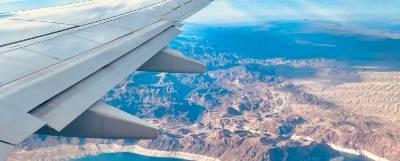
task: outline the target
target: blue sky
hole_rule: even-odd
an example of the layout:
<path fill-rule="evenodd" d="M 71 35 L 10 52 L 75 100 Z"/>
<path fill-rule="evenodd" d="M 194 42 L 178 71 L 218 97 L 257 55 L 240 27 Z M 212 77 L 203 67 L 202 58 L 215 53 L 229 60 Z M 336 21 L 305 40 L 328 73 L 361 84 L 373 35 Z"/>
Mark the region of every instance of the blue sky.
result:
<path fill-rule="evenodd" d="M 303 19 L 346 22 L 363 22 L 396 23 L 400 22 L 400 0 L 215 0 L 212 5 L 207 8 L 188 20 L 188 22 L 206 24 L 224 24 L 247 23 L 261 22 L 277 20 L 298 20 Z"/>
<path fill-rule="evenodd" d="M 400 24 L 400 0 L 216 0 L 211 5 L 194 16 L 189 19 L 188 22 L 202 24 L 232 24 L 255 23 L 277 20 L 299 20 L 304 19 L 345 22 L 359 22 L 391 24 Z M 37 8 L 43 6 L 55 5 L 60 4 L 81 1 L 85 0 L 0 0 L 0 13 L 26 9 Z"/>
<path fill-rule="evenodd" d="M 67 3 L 83 1 L 84 0 L 0 0 L 0 13 L 4 13 L 9 12 L 20 10 L 24 10 L 37 8 L 51 6 L 62 4 L 66 4 Z"/>

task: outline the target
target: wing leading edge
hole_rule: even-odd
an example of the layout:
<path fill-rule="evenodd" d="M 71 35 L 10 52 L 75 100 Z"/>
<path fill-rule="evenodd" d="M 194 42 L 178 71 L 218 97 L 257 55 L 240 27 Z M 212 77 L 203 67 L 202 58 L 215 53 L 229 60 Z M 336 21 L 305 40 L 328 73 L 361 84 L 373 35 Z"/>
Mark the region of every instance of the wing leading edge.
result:
<path fill-rule="evenodd" d="M 157 137 L 158 133 L 157 127 L 117 109 L 97 101 L 107 92 L 134 71 L 200 73 L 206 70 L 205 65 L 165 46 L 182 32 L 178 28 L 183 25 L 179 22 L 198 11 L 213 0 L 140 0 L 136 1 L 114 0 L 103 0 L 101 1 L 90 1 L 48 8 L 13 13 L 6 16 L 1 16 L 0 41 L 0 112 L 0 160 L 6 160 L 9 153 L 20 143 L 34 133 L 50 135 L 73 137 L 124 139 L 152 139 Z"/>

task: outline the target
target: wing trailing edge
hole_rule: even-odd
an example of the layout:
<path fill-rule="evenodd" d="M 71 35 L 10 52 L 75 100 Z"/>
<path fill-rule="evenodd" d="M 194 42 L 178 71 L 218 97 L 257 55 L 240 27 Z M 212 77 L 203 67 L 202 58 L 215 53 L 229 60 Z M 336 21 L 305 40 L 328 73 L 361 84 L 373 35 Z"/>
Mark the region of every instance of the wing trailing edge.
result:
<path fill-rule="evenodd" d="M 15 145 L 8 144 L 3 142 L 0 142 L 0 160 L 2 161 L 7 159 L 8 154 L 12 152 L 15 148 Z"/>
<path fill-rule="evenodd" d="M 198 61 L 188 57 L 184 55 L 178 51 L 168 48 L 164 48 L 164 49 L 157 53 L 157 54 L 144 64 L 138 69 L 139 71 L 156 72 L 180 73 L 202 73 L 206 72 L 207 69 L 206 65 Z"/>
<path fill-rule="evenodd" d="M 59 132 L 49 127 L 45 127 L 38 131 L 39 134 L 58 136 L 89 138 L 119 139 L 154 139 L 158 137 L 159 132 L 157 127 L 140 119 L 118 109 L 101 102 L 97 102 L 87 111 L 80 116 L 71 123 L 61 131 Z"/>
<path fill-rule="evenodd" d="M 175 27 L 171 27 L 129 53 L 108 65 L 76 84 L 52 98 L 43 104 L 37 107 L 33 111 L 29 112 L 33 115 L 46 122 L 48 126 L 58 131 L 60 131 L 80 115 L 86 111 L 92 105 L 96 102 L 110 90 L 120 82 L 127 78 L 130 74 L 136 70 L 165 46 L 169 42 L 173 40 L 181 31 Z"/>
<path fill-rule="evenodd" d="M 17 108 L 13 108 L 9 106 L 3 106 L 5 107 L 1 107 L 0 118 L 1 118 L 0 125 L 0 142 L 2 142 L 14 145 L 18 144 L 28 137 L 35 131 L 39 129 L 46 124 L 45 123 L 45 122 L 27 113 L 21 111 Z M 7 127 L 13 126 L 13 128 L 11 129 Z"/>

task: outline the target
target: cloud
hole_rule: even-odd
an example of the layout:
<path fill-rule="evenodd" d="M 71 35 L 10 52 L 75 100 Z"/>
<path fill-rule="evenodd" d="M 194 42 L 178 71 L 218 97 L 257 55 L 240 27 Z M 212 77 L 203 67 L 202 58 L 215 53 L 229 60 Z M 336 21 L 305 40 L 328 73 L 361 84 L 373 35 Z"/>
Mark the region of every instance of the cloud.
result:
<path fill-rule="evenodd" d="M 23 0 L 0 0 L 0 4 L 4 5 L 2 4 L 8 4 L 18 2 Z"/>
<path fill-rule="evenodd" d="M 75 2 L 86 1 L 84 0 L 0 0 L 0 14 L 3 13 L 13 12 L 18 11 L 32 9 L 45 7 L 54 6 L 62 4 L 74 3 Z"/>
<path fill-rule="evenodd" d="M 271 21 L 272 20 L 296 20 L 307 19 L 314 20 L 337 21 L 344 22 L 357 21 L 394 22 L 400 22 L 400 11 L 397 6 L 400 6 L 400 1 L 396 0 L 387 0 L 383 1 L 369 0 L 301 0 L 228 0 L 215 0 L 209 7 L 189 19 L 188 22 L 204 24 L 233 24 Z"/>
<path fill-rule="evenodd" d="M 187 22 L 200 24 L 226 24 L 241 23 L 245 23 L 252 22 L 256 21 L 253 16 L 249 13 L 243 10 L 237 8 L 232 5 L 233 4 L 228 1 L 224 0 L 218 0 L 213 2 L 210 6 L 201 11 L 194 16 L 190 17 L 187 21 Z"/>
<path fill-rule="evenodd" d="M 321 43 L 313 42 L 305 40 L 297 39 L 293 41 L 296 43 L 302 45 L 318 46 L 319 47 L 336 47 L 336 45 L 335 44 Z"/>

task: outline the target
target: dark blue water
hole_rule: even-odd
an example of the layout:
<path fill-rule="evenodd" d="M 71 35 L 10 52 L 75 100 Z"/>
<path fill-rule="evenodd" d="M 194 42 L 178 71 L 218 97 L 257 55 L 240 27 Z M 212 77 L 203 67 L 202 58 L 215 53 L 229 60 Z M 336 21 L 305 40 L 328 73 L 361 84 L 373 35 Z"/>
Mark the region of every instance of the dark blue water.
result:
<path fill-rule="evenodd" d="M 218 53 L 236 53 L 242 57 L 261 59 L 281 58 L 288 59 L 312 59 L 319 58 L 332 59 L 354 63 L 363 63 L 371 65 L 387 65 L 397 70 L 399 69 L 400 53 L 400 39 L 394 39 L 390 37 L 379 36 L 379 31 L 371 32 L 364 29 L 352 29 L 348 31 L 335 30 L 335 23 L 329 22 L 297 21 L 279 21 L 275 22 L 270 22 L 264 25 L 254 26 L 228 27 L 192 26 L 188 25 L 185 29 L 190 32 L 183 33 L 188 36 L 192 36 L 201 35 L 202 38 L 198 40 L 200 44 L 212 47 Z M 184 41 L 184 37 L 180 38 Z"/>
<path fill-rule="evenodd" d="M 111 153 L 107 154 L 102 154 L 95 156 L 90 156 L 78 159 L 72 160 L 75 161 L 184 161 L 186 160 L 171 158 L 166 158 L 150 157 L 136 154 L 132 153 Z"/>
<path fill-rule="evenodd" d="M 280 148 L 273 148 L 268 150 L 269 155 L 269 159 L 272 161 L 326 161 L 330 161 L 333 159 L 338 159 L 338 161 L 371 161 L 371 160 L 367 158 L 362 156 L 352 155 L 344 153 L 341 153 L 334 150 L 327 145 L 325 144 L 319 144 L 315 145 L 311 145 L 314 147 L 307 146 L 301 147 L 290 147 L 285 149 L 285 151 L 284 151 Z M 308 149 L 307 151 L 303 149 Z"/>

